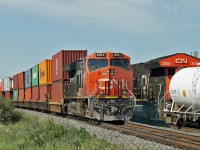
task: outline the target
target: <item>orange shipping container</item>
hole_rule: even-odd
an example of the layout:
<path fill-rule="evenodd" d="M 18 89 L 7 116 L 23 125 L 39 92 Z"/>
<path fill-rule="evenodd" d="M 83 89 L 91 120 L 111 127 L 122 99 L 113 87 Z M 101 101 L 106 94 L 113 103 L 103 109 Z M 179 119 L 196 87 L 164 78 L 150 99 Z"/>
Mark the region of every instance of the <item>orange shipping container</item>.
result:
<path fill-rule="evenodd" d="M 26 88 L 25 91 L 25 101 L 28 101 L 32 99 L 32 88 L 30 87 L 31 88 Z"/>
<path fill-rule="evenodd" d="M 39 84 L 41 85 L 48 84 L 52 84 L 52 60 L 47 60 L 47 59 L 45 60 L 39 64 Z"/>
<path fill-rule="evenodd" d="M 20 89 L 19 92 L 19 101 L 23 101 L 25 98 L 25 89 Z"/>

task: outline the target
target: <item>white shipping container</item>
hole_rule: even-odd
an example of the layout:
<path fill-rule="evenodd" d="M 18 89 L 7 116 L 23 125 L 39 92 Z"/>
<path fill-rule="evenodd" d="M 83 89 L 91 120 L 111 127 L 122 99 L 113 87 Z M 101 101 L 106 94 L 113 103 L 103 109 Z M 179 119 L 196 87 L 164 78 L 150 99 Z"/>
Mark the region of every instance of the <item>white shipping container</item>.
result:
<path fill-rule="evenodd" d="M 8 77 L 6 79 L 5 77 L 2 81 L 2 91 L 11 91 L 12 89 L 12 78 Z"/>

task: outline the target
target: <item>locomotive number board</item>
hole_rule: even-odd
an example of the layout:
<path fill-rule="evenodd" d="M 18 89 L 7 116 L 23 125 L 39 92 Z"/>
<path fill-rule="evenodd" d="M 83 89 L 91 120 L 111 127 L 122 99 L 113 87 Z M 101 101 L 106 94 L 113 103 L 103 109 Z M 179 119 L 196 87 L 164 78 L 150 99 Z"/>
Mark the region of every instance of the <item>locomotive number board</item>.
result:
<path fill-rule="evenodd" d="M 106 53 L 96 53 L 96 57 L 106 57 Z"/>
<path fill-rule="evenodd" d="M 123 55 L 120 53 L 113 53 L 113 57 L 121 57 Z"/>

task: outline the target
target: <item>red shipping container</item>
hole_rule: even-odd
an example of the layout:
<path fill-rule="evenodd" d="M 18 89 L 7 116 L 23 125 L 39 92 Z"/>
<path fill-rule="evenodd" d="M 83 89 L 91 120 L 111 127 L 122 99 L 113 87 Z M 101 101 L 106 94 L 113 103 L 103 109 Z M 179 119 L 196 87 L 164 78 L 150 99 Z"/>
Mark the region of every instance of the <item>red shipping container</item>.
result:
<path fill-rule="evenodd" d="M 24 89 L 25 87 L 25 72 L 22 72 L 18 74 L 18 79 L 19 89 Z"/>
<path fill-rule="evenodd" d="M 32 87 L 32 100 L 34 101 L 38 101 L 40 97 L 39 92 L 39 86 L 36 86 Z"/>
<path fill-rule="evenodd" d="M 63 81 L 61 80 L 57 82 L 53 82 L 52 85 L 52 93 L 51 91 L 52 95 L 52 101 L 55 102 L 62 102 L 63 96 Z"/>
<path fill-rule="evenodd" d="M 6 91 L 5 94 L 5 99 L 12 99 L 12 92 L 10 91 Z"/>
<path fill-rule="evenodd" d="M 83 58 L 87 56 L 87 50 L 62 50 L 56 54 L 52 56 L 52 81 L 53 81 L 68 79 L 68 74 L 67 72 L 63 72 L 63 67 L 68 64 L 75 61 L 80 60 L 78 59 Z"/>
<path fill-rule="evenodd" d="M 13 88 L 14 90 L 18 90 L 19 88 L 18 75 L 19 74 L 13 76 Z"/>
<path fill-rule="evenodd" d="M 40 93 L 40 97 L 39 101 L 46 101 L 47 99 L 46 95 L 47 97 L 48 95 L 48 101 L 50 101 L 51 97 L 51 85 L 50 84 L 48 85 L 41 85 L 40 87 L 40 91 L 39 89 Z"/>
<path fill-rule="evenodd" d="M 31 88 L 26 88 L 25 91 L 25 101 L 28 101 L 32 99 L 32 88 L 30 87 Z"/>
<path fill-rule="evenodd" d="M 0 91 L 2 91 L 2 82 L 0 80 Z"/>
<path fill-rule="evenodd" d="M 4 96 L 3 95 L 1 90 L 0 93 L 0 97 Z"/>
<path fill-rule="evenodd" d="M 23 101 L 25 98 L 25 89 L 20 89 L 19 92 L 19 101 Z"/>

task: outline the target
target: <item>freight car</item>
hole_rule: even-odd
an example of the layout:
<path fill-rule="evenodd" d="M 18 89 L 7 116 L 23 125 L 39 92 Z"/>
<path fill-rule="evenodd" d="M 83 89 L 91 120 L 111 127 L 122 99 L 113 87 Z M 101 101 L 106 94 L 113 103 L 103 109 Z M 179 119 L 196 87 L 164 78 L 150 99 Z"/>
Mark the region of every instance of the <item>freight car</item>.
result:
<path fill-rule="evenodd" d="M 99 53 L 94 53 L 87 56 L 87 51 L 61 51 L 52 57 L 52 61 L 46 60 L 26 71 L 13 76 L 14 84 L 14 92 L 13 105 L 23 107 L 37 109 L 83 117 L 100 121 L 124 121 L 131 118 L 135 103 L 135 97 L 133 93 L 133 73 L 130 64 L 130 57 L 122 53 L 105 52 Z M 23 91 L 22 98 L 20 98 L 20 91 Z M 31 80 L 32 82 L 27 84 Z"/>
<path fill-rule="evenodd" d="M 172 117 L 173 123 L 176 124 L 180 125 L 180 126 L 192 123 L 198 123 L 199 128 L 200 126 L 200 76 L 200 67 L 188 67 L 190 68 L 185 68 L 177 72 L 173 77 L 170 84 L 169 90 L 171 98 L 171 101 L 165 101 L 165 107 L 164 111 L 167 115 Z"/>

